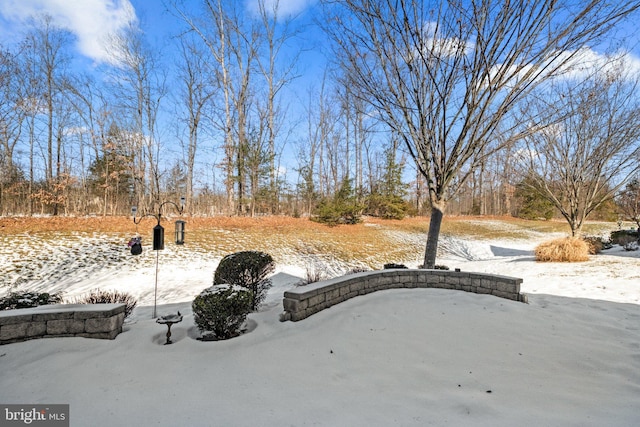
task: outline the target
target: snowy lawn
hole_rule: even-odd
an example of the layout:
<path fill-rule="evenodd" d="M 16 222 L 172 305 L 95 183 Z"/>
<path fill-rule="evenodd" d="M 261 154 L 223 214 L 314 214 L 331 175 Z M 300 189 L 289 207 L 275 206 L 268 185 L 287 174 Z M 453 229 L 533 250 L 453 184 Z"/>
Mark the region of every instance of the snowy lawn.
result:
<path fill-rule="evenodd" d="M 172 345 L 164 346 L 166 327 L 151 319 L 155 270 L 153 253 L 98 268 L 94 262 L 75 269 L 75 277 L 60 276 L 55 284 L 72 298 L 96 287 L 132 292 L 140 301 L 132 321 L 125 325 L 125 331 L 112 341 L 77 338 L 42 339 L 0 346 L 0 403 L 69 403 L 71 426 L 153 425 L 162 426 L 524 426 L 640 426 L 640 252 L 626 252 L 618 246 L 579 264 L 535 263 L 532 251 L 537 239 L 483 241 L 444 237 L 439 263 L 464 270 L 493 273 L 524 278 L 522 292 L 529 294 L 529 305 L 489 296 L 435 289 L 389 290 L 355 298 L 297 322 L 278 322 L 283 291 L 293 287 L 309 266 L 295 257 L 279 265 L 273 286 L 260 312 L 250 315 L 249 332 L 235 339 L 217 342 L 199 342 L 190 307 L 192 298 L 211 284 L 214 267 L 208 257 L 195 254 L 175 258 L 171 248 L 161 253 L 158 287 L 159 315 L 181 312 L 185 320 L 172 327 Z M 20 290 L 44 290 L 46 278 L 21 283 Z M 414 260 L 405 261 L 411 268 L 418 265 L 419 252 Z"/>

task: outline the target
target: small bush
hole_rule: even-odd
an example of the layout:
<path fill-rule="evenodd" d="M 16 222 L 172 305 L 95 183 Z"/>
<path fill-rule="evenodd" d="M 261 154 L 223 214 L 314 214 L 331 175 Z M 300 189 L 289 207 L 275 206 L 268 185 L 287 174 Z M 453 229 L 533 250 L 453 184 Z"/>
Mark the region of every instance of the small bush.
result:
<path fill-rule="evenodd" d="M 271 281 L 266 277 L 275 269 L 275 264 L 272 257 L 264 252 L 254 251 L 242 251 L 225 256 L 220 262 L 214 274 L 214 285 L 225 284 L 240 286 L 249 290 L 252 296 L 251 310 L 255 311 L 266 296 L 268 290 L 271 286 Z"/>
<path fill-rule="evenodd" d="M 333 198 L 326 198 L 320 201 L 311 220 L 331 226 L 335 226 L 341 224 L 348 224 L 353 225 L 361 222 L 361 218 L 365 205 L 358 202 L 358 201 L 352 186 L 351 180 L 345 179 L 340 188 Z"/>
<path fill-rule="evenodd" d="M 605 242 L 603 238 L 598 236 L 588 236 L 583 239 L 589 246 L 589 254 L 594 255 L 595 255 L 601 252 L 605 247 Z"/>
<path fill-rule="evenodd" d="M 37 307 L 41 305 L 58 304 L 62 302 L 62 298 L 60 294 L 41 293 L 31 292 L 24 292 L 20 293 L 11 293 L 7 296 L 0 299 L 0 310 L 6 310 Z"/>
<path fill-rule="evenodd" d="M 373 193 L 368 196 L 365 201 L 366 205 L 365 213 L 369 215 L 386 219 L 396 219 L 400 220 L 404 218 L 411 208 L 411 205 L 398 195 L 393 194 L 385 195 L 378 193 Z"/>
<path fill-rule="evenodd" d="M 611 233 L 610 239 L 612 243 L 618 245 L 623 246 L 639 239 L 639 233 L 633 230 L 618 230 Z"/>
<path fill-rule="evenodd" d="M 216 339 L 221 340 L 231 338 L 240 334 L 240 328 L 251 310 L 252 298 L 251 292 L 242 287 L 226 284 L 219 284 L 206 289 L 195 298 L 192 304 L 193 313 L 195 322 L 200 331 L 207 335 L 213 334 Z"/>
<path fill-rule="evenodd" d="M 539 245 L 535 248 L 535 256 L 537 261 L 544 262 L 580 262 L 589 260 L 589 252 L 590 248 L 588 243 L 584 240 L 576 238 L 568 237 L 544 242 Z"/>
<path fill-rule="evenodd" d="M 76 303 L 81 304 L 96 304 L 119 303 L 125 303 L 125 318 L 129 318 L 137 304 L 137 300 L 129 293 L 114 291 L 105 291 L 98 289 L 94 289 L 87 295 L 81 297 L 76 300 Z"/>
<path fill-rule="evenodd" d="M 322 200 L 319 204 L 315 211 L 315 215 L 311 219 L 314 221 L 330 226 L 336 226 L 342 224 L 352 225 L 360 223 L 363 207 L 364 206 L 356 203 L 350 203 L 328 200 Z"/>
<path fill-rule="evenodd" d="M 388 264 L 384 264 L 383 269 L 405 269 L 409 268 L 405 265 L 403 264 L 390 263 L 386 263 Z"/>
<path fill-rule="evenodd" d="M 320 269 L 311 266 L 307 266 L 305 272 L 305 279 L 301 281 L 300 285 L 303 286 L 311 283 L 315 283 L 326 279 L 326 273 Z"/>

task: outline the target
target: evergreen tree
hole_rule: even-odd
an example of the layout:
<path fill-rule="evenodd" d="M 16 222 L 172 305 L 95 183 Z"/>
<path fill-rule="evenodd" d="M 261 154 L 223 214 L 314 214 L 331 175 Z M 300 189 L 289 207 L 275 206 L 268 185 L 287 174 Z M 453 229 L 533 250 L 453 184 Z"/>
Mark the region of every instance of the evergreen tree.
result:
<path fill-rule="evenodd" d="M 344 179 L 338 192 L 331 198 L 328 197 L 321 200 L 316 209 L 315 216 L 311 218 L 318 222 L 333 226 L 340 224 L 358 224 L 361 220 L 361 216 L 365 206 L 358 202 L 355 192 L 352 185 L 352 180 L 348 179 Z"/>
<path fill-rule="evenodd" d="M 517 184 L 514 196 L 519 202 L 520 206 L 516 216 L 520 218 L 533 220 L 542 218 L 548 220 L 552 218 L 555 210 L 554 205 L 531 185 L 528 178 Z"/>
<path fill-rule="evenodd" d="M 373 187 L 371 194 L 367 197 L 366 204 L 367 204 L 366 213 L 373 216 L 381 217 L 387 219 L 402 219 L 407 213 L 409 209 L 409 204 L 403 199 L 407 195 L 408 185 L 402 182 L 403 164 L 396 162 L 396 144 L 395 144 L 386 150 L 385 155 L 385 165 L 384 172 L 381 178 Z"/>

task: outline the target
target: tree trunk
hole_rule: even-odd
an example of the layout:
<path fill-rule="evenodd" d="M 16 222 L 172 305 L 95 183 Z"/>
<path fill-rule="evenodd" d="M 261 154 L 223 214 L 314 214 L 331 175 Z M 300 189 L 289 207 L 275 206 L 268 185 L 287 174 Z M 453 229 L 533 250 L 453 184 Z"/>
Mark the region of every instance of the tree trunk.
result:
<path fill-rule="evenodd" d="M 434 269 L 437 254 L 438 242 L 441 226 L 444 214 L 444 207 L 434 204 L 432 204 L 430 220 L 424 259 L 423 268 L 430 269 Z"/>

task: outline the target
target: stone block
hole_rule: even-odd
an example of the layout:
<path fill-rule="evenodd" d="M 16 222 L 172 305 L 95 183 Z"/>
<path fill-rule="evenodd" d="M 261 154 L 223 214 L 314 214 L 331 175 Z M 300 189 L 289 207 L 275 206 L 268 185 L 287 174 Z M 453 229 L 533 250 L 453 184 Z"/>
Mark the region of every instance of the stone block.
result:
<path fill-rule="evenodd" d="M 300 301 L 286 298 L 284 299 L 283 300 L 283 304 L 284 310 L 289 312 L 292 311 L 294 312 L 299 310 L 300 308 Z"/>
<path fill-rule="evenodd" d="M 85 321 L 84 332 L 89 333 L 100 333 L 109 332 L 117 330 L 121 330 L 124 319 L 124 314 L 122 313 L 115 316 L 108 318 L 104 318 L 88 319 Z"/>
<path fill-rule="evenodd" d="M 46 322 L 56 320 L 68 320 L 74 318 L 74 314 L 72 311 L 64 312 L 51 312 L 33 313 L 33 321 L 44 321 Z"/>
<path fill-rule="evenodd" d="M 438 275 L 432 272 L 431 274 L 427 274 L 426 277 L 426 281 L 424 281 L 428 284 L 433 285 L 441 283 L 441 277 Z"/>
<path fill-rule="evenodd" d="M 17 324 L 12 324 L 0 326 L 0 341 L 8 341 L 18 339 L 23 339 L 27 337 L 27 331 L 30 323 L 15 323 Z"/>
<path fill-rule="evenodd" d="M 69 319 L 63 320 L 51 320 L 47 322 L 47 335 L 63 335 L 70 334 L 72 335 L 84 332 L 85 330 L 85 323 L 84 321 Z"/>
<path fill-rule="evenodd" d="M 337 288 L 327 292 L 326 297 L 327 300 L 331 302 L 338 300 L 340 297 L 340 290 L 341 289 Z"/>
<path fill-rule="evenodd" d="M 517 293 L 519 290 L 516 285 L 515 283 L 510 283 L 502 281 L 498 281 L 496 289 L 502 292 Z"/>
<path fill-rule="evenodd" d="M 399 273 L 396 277 L 394 282 L 404 284 L 415 283 L 416 279 L 415 274 Z"/>
<path fill-rule="evenodd" d="M 32 319 L 32 314 L 19 314 L 19 312 L 24 310 L 19 309 L 17 310 L 8 310 L 0 311 L 0 326 L 17 324 L 30 322 Z"/>
<path fill-rule="evenodd" d="M 45 335 L 47 331 L 47 323 L 45 322 L 33 322 L 29 323 L 27 328 L 26 335 L 29 337 L 33 337 Z"/>
<path fill-rule="evenodd" d="M 359 292 L 362 288 L 363 290 L 364 286 L 363 283 L 352 283 L 348 285 L 349 290 L 350 294 L 352 292 Z"/>
<path fill-rule="evenodd" d="M 308 307 L 311 308 L 325 301 L 325 295 L 326 294 L 323 293 L 316 295 L 308 299 Z"/>

